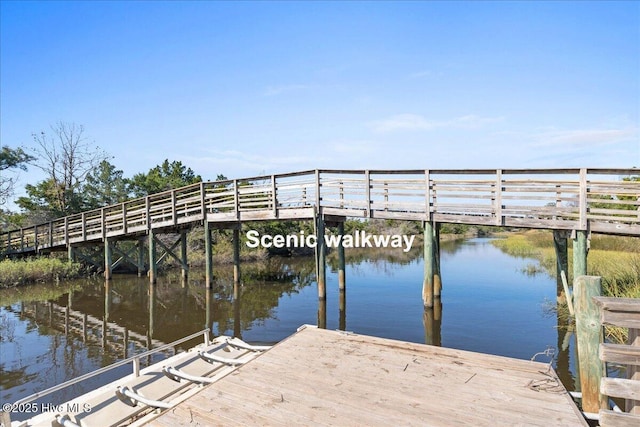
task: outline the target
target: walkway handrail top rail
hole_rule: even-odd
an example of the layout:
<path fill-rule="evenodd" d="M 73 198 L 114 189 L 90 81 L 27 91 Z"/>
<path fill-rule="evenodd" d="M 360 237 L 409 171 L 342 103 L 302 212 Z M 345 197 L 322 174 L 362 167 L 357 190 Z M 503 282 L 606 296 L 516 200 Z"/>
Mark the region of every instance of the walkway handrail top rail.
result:
<path fill-rule="evenodd" d="M 158 352 L 166 350 L 184 342 L 191 340 L 205 334 L 205 339 L 208 338 L 209 329 L 204 329 L 200 331 L 172 342 L 119 361 L 107 366 L 80 376 L 26 397 L 15 402 L 15 405 L 18 405 L 30 402 L 77 383 L 101 374 L 108 371 L 121 366 L 126 365 L 138 359 L 149 356 Z"/>
<path fill-rule="evenodd" d="M 484 175 L 500 173 L 503 180 L 505 175 L 549 174 L 566 175 L 575 174 L 618 175 L 623 176 L 640 175 L 640 168 L 541 168 L 539 169 L 419 169 L 396 170 L 356 169 L 352 170 L 340 169 L 317 169 L 277 174 L 212 181 L 204 181 L 177 188 L 159 192 L 90 210 L 53 219 L 50 221 L 25 227 L 23 229 L 42 226 L 54 221 L 60 221 L 66 218 L 76 218 L 82 215 L 96 215 L 103 211 L 108 211 L 127 204 L 168 196 L 174 193 L 198 189 L 203 187 L 237 185 L 242 182 L 246 182 L 287 178 L 299 176 L 310 176 L 324 174 L 345 174 L 356 175 L 361 174 L 366 176 L 379 175 L 422 175 L 426 174 L 435 175 Z M 0 235 L 4 235 L 20 229 L 14 229 L 1 232 Z M 322 182 L 317 182 L 316 185 L 322 186 Z"/>

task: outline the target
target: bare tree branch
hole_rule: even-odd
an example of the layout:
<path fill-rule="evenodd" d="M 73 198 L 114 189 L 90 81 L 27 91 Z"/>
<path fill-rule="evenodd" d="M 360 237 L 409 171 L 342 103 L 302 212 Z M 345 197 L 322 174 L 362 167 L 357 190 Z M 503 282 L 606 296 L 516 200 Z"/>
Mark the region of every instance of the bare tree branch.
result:
<path fill-rule="evenodd" d="M 52 185 L 51 187 L 54 194 L 51 194 L 56 209 L 60 212 L 68 213 L 73 210 L 80 196 L 78 193 L 88 174 L 103 160 L 107 158 L 106 153 L 97 146 L 93 147 L 86 136 L 84 126 L 73 123 L 59 122 L 52 126 L 50 135 L 43 131 L 38 134 L 33 134 L 33 139 L 37 146 L 34 150 L 38 158 L 34 165 L 46 173 Z"/>

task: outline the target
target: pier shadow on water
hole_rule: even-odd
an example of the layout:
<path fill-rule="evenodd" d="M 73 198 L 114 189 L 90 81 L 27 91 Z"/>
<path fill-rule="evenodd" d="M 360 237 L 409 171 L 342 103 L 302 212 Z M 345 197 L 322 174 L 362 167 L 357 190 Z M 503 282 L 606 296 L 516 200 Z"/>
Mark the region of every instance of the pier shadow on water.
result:
<path fill-rule="evenodd" d="M 556 280 L 542 273 L 533 276 L 522 273 L 532 260 L 510 257 L 492 246 L 489 239 L 473 239 L 465 241 L 443 242 L 441 247 L 442 297 L 432 309 L 424 310 L 421 298 L 423 266 L 421 251 L 347 251 L 346 292 L 338 291 L 337 266 L 330 254 L 327 275 L 327 300 L 318 301 L 313 258 L 275 258 L 263 262 L 242 264 L 242 284 L 234 286 L 232 265 L 216 265 L 214 289 L 204 289 L 204 271 L 192 270 L 186 283 L 178 273 L 161 276 L 156 285 L 150 286 L 145 278 L 118 275 L 110 282 L 88 279 L 57 285 L 37 285 L 0 291 L 0 389 L 2 402 L 10 402 L 133 355 L 209 327 L 215 335 L 232 335 L 254 343 L 273 344 L 292 334 L 303 324 L 407 341 L 527 359 L 549 347 L 555 348 L 554 362 L 559 375 L 569 389 L 573 389 L 573 339 L 560 329 L 555 313 L 547 309 L 556 299 Z M 43 403 L 55 403 L 69 399 L 129 373 L 130 368 L 124 367 L 44 398 Z M 143 362 L 148 365 L 166 357 L 160 354 Z M 187 342 L 182 349 L 198 344 Z M 538 357 L 539 361 L 547 362 L 550 358 Z"/>

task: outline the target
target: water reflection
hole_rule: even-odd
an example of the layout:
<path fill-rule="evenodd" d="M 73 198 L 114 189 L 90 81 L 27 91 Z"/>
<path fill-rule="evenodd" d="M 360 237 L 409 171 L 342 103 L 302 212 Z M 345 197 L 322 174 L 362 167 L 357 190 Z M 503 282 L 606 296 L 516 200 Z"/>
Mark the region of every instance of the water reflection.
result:
<path fill-rule="evenodd" d="M 424 312 L 423 321 L 425 336 L 425 344 L 441 346 L 442 308 L 442 302 L 440 298 L 434 298 L 434 308 L 425 308 Z"/>

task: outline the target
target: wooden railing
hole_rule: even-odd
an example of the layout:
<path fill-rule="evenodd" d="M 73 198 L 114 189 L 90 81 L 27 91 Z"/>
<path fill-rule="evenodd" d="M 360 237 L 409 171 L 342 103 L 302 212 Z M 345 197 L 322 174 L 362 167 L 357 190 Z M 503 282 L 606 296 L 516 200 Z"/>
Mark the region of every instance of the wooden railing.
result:
<path fill-rule="evenodd" d="M 600 310 L 600 325 L 628 328 L 628 336 L 627 345 L 606 343 L 600 344 L 599 355 L 601 360 L 609 364 L 623 365 L 626 369 L 626 378 L 614 378 L 602 377 L 600 385 L 600 393 L 605 396 L 625 399 L 625 409 L 621 412 L 616 412 L 606 409 L 600 409 L 600 425 L 604 427 L 627 426 L 640 426 L 640 299 L 595 297 L 595 301 Z"/>
<path fill-rule="evenodd" d="M 316 170 L 213 182 L 204 182 L 57 219 L 46 223 L 0 233 L 0 253 L 23 253 L 99 240 L 109 237 L 144 234 L 151 229 L 173 228 L 196 222 L 231 222 L 276 219 L 312 219 L 318 210 L 324 215 L 427 221 L 534 228 L 588 230 L 595 232 L 640 236 L 640 182 L 622 179 L 640 173 L 635 169 L 564 169 L 506 170 L 406 170 L 400 171 L 338 170 Z"/>

